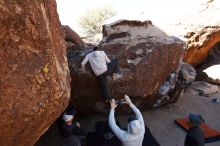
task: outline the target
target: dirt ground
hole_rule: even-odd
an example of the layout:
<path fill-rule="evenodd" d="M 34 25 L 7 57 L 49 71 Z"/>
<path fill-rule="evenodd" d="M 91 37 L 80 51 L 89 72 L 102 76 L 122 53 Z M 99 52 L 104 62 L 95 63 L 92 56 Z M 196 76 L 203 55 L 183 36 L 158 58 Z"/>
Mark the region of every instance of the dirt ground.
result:
<path fill-rule="evenodd" d="M 174 119 L 181 118 L 187 116 L 190 112 L 197 113 L 201 114 L 206 121 L 207 124 L 212 127 L 219 131 L 220 131 L 220 103 L 214 103 L 210 100 L 217 97 L 220 98 L 220 86 L 218 93 L 212 94 L 208 97 L 203 96 L 195 95 L 188 89 L 182 93 L 178 102 L 157 109 L 152 111 L 148 111 L 142 112 L 144 119 L 145 123 L 150 129 L 153 134 L 160 144 L 162 146 L 176 146 L 183 145 L 186 133 L 174 123 Z M 49 130 L 45 133 L 35 145 L 36 146 L 60 146 L 60 140 L 57 128 L 54 123 Z M 108 116 L 104 116 L 96 115 L 98 116 L 93 116 L 85 118 L 81 120 L 81 124 L 86 131 L 93 131 L 94 129 L 95 122 L 101 120 L 107 120 Z M 126 127 L 127 115 L 117 116 L 122 125 L 122 127 Z M 218 142 L 206 143 L 206 146 L 220 146 L 220 141 L 216 141 Z M 120 106 L 126 106 L 125 104 Z M 117 108 L 116 111 L 117 114 Z"/>

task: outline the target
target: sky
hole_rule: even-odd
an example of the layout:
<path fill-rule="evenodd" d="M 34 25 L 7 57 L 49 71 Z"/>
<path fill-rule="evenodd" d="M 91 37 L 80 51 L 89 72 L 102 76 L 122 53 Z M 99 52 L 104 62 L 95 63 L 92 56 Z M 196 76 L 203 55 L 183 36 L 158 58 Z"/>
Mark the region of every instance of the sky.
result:
<path fill-rule="evenodd" d="M 142 17 L 142 19 L 151 20 L 155 24 L 163 24 L 174 21 L 181 18 L 185 15 L 189 15 L 196 12 L 203 7 L 201 4 L 207 2 L 207 0 L 77 0 L 56 0 L 57 4 L 57 8 L 60 20 L 63 25 L 68 25 L 74 30 L 80 34 L 79 26 L 78 25 L 78 21 L 81 16 L 85 15 L 87 10 L 97 8 L 102 8 L 100 7 L 111 5 L 115 8 L 120 19 L 121 18 L 138 17 Z"/>

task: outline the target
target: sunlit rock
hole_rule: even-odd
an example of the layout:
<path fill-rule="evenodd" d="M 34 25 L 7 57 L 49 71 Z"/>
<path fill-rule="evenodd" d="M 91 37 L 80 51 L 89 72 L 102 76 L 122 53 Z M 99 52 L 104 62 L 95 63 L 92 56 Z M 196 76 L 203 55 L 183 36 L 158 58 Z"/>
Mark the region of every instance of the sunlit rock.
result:
<path fill-rule="evenodd" d="M 23 1 L 15 1 L 1 0 L 0 5 L 0 66 L 0 113 L 1 117 L 0 124 L 0 146 L 32 146 L 57 118 L 61 114 L 68 104 L 70 96 L 70 79 L 66 56 L 64 40 L 61 34 L 61 27 L 56 10 L 56 4 L 54 0 L 40 1 L 27 0 Z"/>
<path fill-rule="evenodd" d="M 195 66 L 200 64 L 207 58 L 209 50 L 218 42 L 220 41 L 220 24 L 219 26 L 212 27 L 214 26 L 207 26 L 200 31 L 196 33 L 193 33 L 189 38 L 187 42 L 187 50 L 185 51 L 184 60 L 186 62 Z"/>

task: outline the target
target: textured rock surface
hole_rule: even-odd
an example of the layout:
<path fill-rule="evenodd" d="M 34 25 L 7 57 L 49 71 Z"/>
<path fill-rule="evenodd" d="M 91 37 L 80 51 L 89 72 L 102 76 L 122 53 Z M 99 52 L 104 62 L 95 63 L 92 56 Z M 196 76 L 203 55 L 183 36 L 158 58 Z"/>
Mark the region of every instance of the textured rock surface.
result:
<path fill-rule="evenodd" d="M 182 63 L 181 66 L 180 70 L 179 75 L 180 80 L 182 80 L 183 84 L 189 85 L 189 84 L 193 83 L 194 79 L 195 81 L 196 75 L 196 70 L 190 65 L 186 63 Z"/>
<path fill-rule="evenodd" d="M 56 10 L 56 4 L 54 0 L 42 0 L 34 1 L 30 0 L 22 1 L 16 1 L 0 0 L 0 49 L 0 102 L 0 113 L 1 117 L 0 124 L 0 146 L 32 146 L 37 140 L 48 128 L 56 119 L 68 104 L 70 91 L 70 82 L 69 71 L 65 54 L 65 45 L 61 33 L 61 27 Z"/>
<path fill-rule="evenodd" d="M 196 33 L 190 33 L 193 35 L 190 35 L 188 40 L 187 43 L 187 50 L 185 51 L 184 60 L 186 62 L 195 66 L 200 64 L 207 58 L 209 50 L 218 42 L 220 41 L 220 24 L 219 26 L 212 27 L 214 26 L 208 26 L 204 28 L 200 31 Z"/>
<path fill-rule="evenodd" d="M 71 49 L 71 47 L 75 47 L 73 48 L 77 47 L 75 48 L 80 49 L 84 48 L 84 44 L 79 35 L 73 30 L 68 26 L 67 25 L 63 25 L 62 27 L 64 31 L 65 36 L 65 40 L 67 43 L 67 47 Z M 73 43 L 72 45 L 70 44 Z"/>
<path fill-rule="evenodd" d="M 190 92 L 195 95 L 206 96 L 208 96 L 212 94 L 217 93 L 219 89 L 217 85 L 214 85 L 209 83 L 205 81 L 197 81 L 195 82 L 191 85 L 190 86 L 187 90 L 189 92 Z"/>
<path fill-rule="evenodd" d="M 183 42 L 176 38 L 167 36 L 163 31 L 152 25 L 150 21 L 140 22 L 142 21 L 131 21 L 124 20 L 103 26 L 103 39 L 100 48 L 105 51 L 110 58 L 118 58 L 122 74 L 122 78 L 120 80 L 114 81 L 110 78 L 108 80 L 108 85 L 111 97 L 120 98 L 125 94 L 127 94 L 133 97 L 135 103 L 138 107 L 143 109 L 148 107 L 152 107 L 158 98 L 157 96 L 160 86 L 167 78 L 171 72 L 175 72 L 178 70 L 183 50 Z M 84 50 L 80 52 L 76 51 L 70 60 L 71 75 L 75 82 L 72 85 L 72 100 L 81 113 L 90 113 L 95 111 L 95 107 L 99 112 L 103 109 L 99 103 L 103 101 L 100 96 L 97 82 L 88 65 L 87 66 L 87 72 L 83 73 L 79 71 L 80 65 L 82 60 L 89 51 L 90 50 Z M 109 105 L 103 108 L 109 109 Z"/>
<path fill-rule="evenodd" d="M 169 76 L 166 80 L 160 87 L 159 92 L 159 98 L 155 104 L 154 103 L 154 107 L 156 107 L 173 102 L 177 101 L 178 100 L 182 90 L 188 86 L 192 84 L 195 79 L 196 75 L 196 70 L 190 65 L 186 63 L 182 62 L 178 70 L 174 72 L 171 72 Z"/>
<path fill-rule="evenodd" d="M 219 67 L 218 67 L 220 63 L 220 42 L 217 42 L 214 47 L 210 49 L 207 57 L 203 62 L 203 64 L 197 67 L 196 66 L 197 73 L 196 80 L 207 81 L 211 83 L 218 84 L 220 84 L 219 79 L 220 81 L 220 76 L 219 71 L 220 73 Z"/>

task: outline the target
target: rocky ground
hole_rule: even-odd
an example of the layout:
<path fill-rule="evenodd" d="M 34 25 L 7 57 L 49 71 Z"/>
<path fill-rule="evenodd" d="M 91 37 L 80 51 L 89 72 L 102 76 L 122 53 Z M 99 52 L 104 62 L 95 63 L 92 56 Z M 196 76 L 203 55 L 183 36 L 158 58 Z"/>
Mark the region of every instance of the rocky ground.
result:
<path fill-rule="evenodd" d="M 181 118 L 188 115 L 191 112 L 196 113 L 200 113 L 205 119 L 207 124 L 216 129 L 220 132 L 220 113 L 219 115 L 220 107 L 220 103 L 214 103 L 210 100 L 217 97 L 220 98 L 220 86 L 217 93 L 211 94 L 210 93 L 209 97 L 204 96 L 200 96 L 192 87 L 188 87 L 181 95 L 179 100 L 177 102 L 163 107 L 152 111 L 147 111 L 143 112 L 144 119 L 146 124 L 150 129 L 153 134 L 160 144 L 162 146 L 170 146 L 183 145 L 184 139 L 186 133 L 173 122 L 177 118 Z M 60 145 L 60 141 L 56 125 L 53 125 L 41 139 L 37 143 L 35 146 L 56 146 Z M 104 120 L 108 117 L 104 116 L 93 116 L 82 119 L 81 122 L 82 126 L 88 131 L 94 130 L 94 126 L 95 122 L 99 120 Z M 121 116 L 117 116 L 123 127 L 127 126 L 126 125 L 127 117 L 128 116 L 125 115 Z M 211 143 L 207 143 L 206 146 L 220 146 L 220 141 Z M 121 106 L 126 106 L 125 104 Z M 116 112 L 117 114 L 117 109 Z"/>

